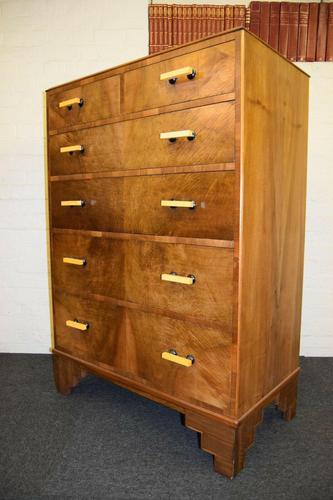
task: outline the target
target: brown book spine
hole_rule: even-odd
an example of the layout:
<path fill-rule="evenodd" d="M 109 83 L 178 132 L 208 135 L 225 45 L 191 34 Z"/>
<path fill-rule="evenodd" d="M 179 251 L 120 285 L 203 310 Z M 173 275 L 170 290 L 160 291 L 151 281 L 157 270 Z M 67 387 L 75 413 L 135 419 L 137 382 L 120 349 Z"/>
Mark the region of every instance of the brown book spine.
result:
<path fill-rule="evenodd" d="M 289 8 L 289 24 L 288 47 L 288 59 L 292 61 L 296 61 L 297 55 L 298 36 L 299 26 L 299 3 L 290 3 Z"/>
<path fill-rule="evenodd" d="M 318 31 L 318 20 L 319 4 L 312 1 L 309 5 L 309 12 L 308 33 L 307 42 L 306 57 L 306 61 L 311 61 L 309 62 L 315 61 L 316 55 L 317 29 Z"/>
<path fill-rule="evenodd" d="M 190 6 L 188 8 L 188 41 L 190 42 L 194 40 L 193 35 L 193 8 L 194 7 Z"/>
<path fill-rule="evenodd" d="M 245 28 L 248 30 L 250 30 L 250 21 L 251 13 L 251 9 L 250 7 L 246 7 L 245 22 Z"/>
<path fill-rule="evenodd" d="M 323 2 L 322 1 L 319 5 L 318 29 L 317 37 L 316 58 L 317 61 L 325 61 L 326 57 L 326 46 L 327 36 L 328 14 L 328 4 Z"/>
<path fill-rule="evenodd" d="M 183 12 L 183 43 L 187 43 L 188 41 L 188 26 L 187 11 L 187 7 L 183 6 L 182 10 Z"/>
<path fill-rule="evenodd" d="M 163 31 L 164 37 L 163 42 L 164 48 L 165 50 L 168 46 L 168 7 L 165 3 L 163 6 Z"/>
<path fill-rule="evenodd" d="M 326 58 L 326 61 L 333 61 L 333 4 L 332 2 L 328 4 L 328 18 L 327 37 Z"/>
<path fill-rule="evenodd" d="M 216 19 L 216 8 L 215 6 L 211 6 L 211 32 L 212 34 L 216 34 L 218 31 L 217 32 Z"/>
<path fill-rule="evenodd" d="M 203 13 L 202 10 L 202 6 L 199 6 L 198 4 L 197 8 L 198 26 L 198 39 L 202 38 L 203 37 L 202 32 L 203 34 L 202 25 L 202 17 Z"/>
<path fill-rule="evenodd" d="M 208 7 L 204 6 L 202 8 L 202 37 L 206 37 L 207 35 L 207 8 Z"/>
<path fill-rule="evenodd" d="M 225 29 L 225 6 L 221 6 L 220 9 L 220 21 L 221 31 L 224 31 Z"/>
<path fill-rule="evenodd" d="M 192 36 L 193 40 L 197 40 L 198 38 L 198 23 L 197 6 L 195 5 L 193 5 L 192 10 Z"/>
<path fill-rule="evenodd" d="M 168 47 L 172 47 L 173 43 L 172 37 L 173 35 L 173 27 L 172 10 L 172 6 L 170 5 L 168 5 L 167 12 L 167 23 L 168 43 Z"/>
<path fill-rule="evenodd" d="M 153 35 L 154 37 L 153 30 L 153 6 L 149 4 L 148 9 L 149 28 L 149 54 L 152 54 L 153 52 Z"/>
<path fill-rule="evenodd" d="M 288 48 L 289 26 L 289 3 L 285 2 L 281 2 L 280 17 L 279 41 L 279 51 L 283 56 L 287 57 L 288 53 Z"/>
<path fill-rule="evenodd" d="M 153 31 L 154 35 L 153 44 L 153 52 L 158 52 L 159 50 L 159 23 L 158 10 L 158 6 L 155 5 L 153 8 Z"/>
<path fill-rule="evenodd" d="M 269 32 L 269 38 L 268 42 L 270 46 L 276 50 L 278 50 L 279 46 L 279 36 L 280 14 L 280 2 L 270 2 L 270 9 Z"/>
<path fill-rule="evenodd" d="M 297 61 L 305 61 L 306 59 L 307 36 L 308 34 L 309 10 L 309 3 L 300 3 L 299 16 L 298 42 L 297 51 Z"/>
<path fill-rule="evenodd" d="M 178 18 L 177 5 L 172 5 L 172 46 L 174 46 L 178 45 Z"/>
<path fill-rule="evenodd" d="M 212 33 L 212 19 L 211 6 L 209 5 L 207 5 L 207 36 L 211 35 Z"/>
<path fill-rule="evenodd" d="M 221 8 L 218 6 L 216 6 L 215 13 L 215 19 L 216 33 L 220 33 L 223 29 L 221 29 Z"/>
<path fill-rule="evenodd" d="M 177 45 L 181 45 L 183 42 L 183 11 L 182 7 L 179 7 L 178 5 L 177 12 L 177 16 L 178 32 L 178 36 Z"/>
<path fill-rule="evenodd" d="M 261 3 L 258 1 L 252 1 L 250 4 L 250 31 L 254 34 L 258 36 L 259 36 L 260 32 L 260 19 Z"/>
<path fill-rule="evenodd" d="M 233 28 L 233 17 L 234 11 L 233 6 L 229 5 L 226 5 L 225 8 L 225 30 L 228 30 Z"/>
<path fill-rule="evenodd" d="M 269 37 L 269 30 L 270 8 L 270 3 L 268 2 L 263 2 L 261 3 L 260 16 L 260 24 L 259 35 L 261 39 L 267 43 L 268 43 Z"/>

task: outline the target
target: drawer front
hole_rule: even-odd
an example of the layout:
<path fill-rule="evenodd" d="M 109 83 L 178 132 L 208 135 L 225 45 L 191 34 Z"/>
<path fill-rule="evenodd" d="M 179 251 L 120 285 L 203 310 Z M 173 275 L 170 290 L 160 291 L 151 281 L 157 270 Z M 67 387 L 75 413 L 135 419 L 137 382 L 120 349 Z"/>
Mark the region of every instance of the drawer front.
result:
<path fill-rule="evenodd" d="M 233 240 L 233 211 L 234 173 L 230 171 L 189 174 L 176 174 L 130 177 L 120 177 L 79 181 L 59 181 L 51 183 L 52 217 L 53 227 L 65 228 L 119 232 L 165 235 Z M 196 208 L 160 206 L 161 204 L 172 200 L 194 202 Z M 61 206 L 63 201 L 85 201 L 84 206 Z"/>
<path fill-rule="evenodd" d="M 176 166 L 230 162 L 234 162 L 234 131 L 235 115 L 233 102 L 227 102 L 128 121 L 51 136 L 49 140 L 50 167 L 51 175 L 57 175 L 115 170 L 126 170 L 153 167 Z M 179 138 L 174 142 L 160 138 L 160 133 L 193 130 L 196 135 L 194 140 Z M 70 148 L 74 146 L 81 146 L 81 150 L 61 152 L 61 148 Z"/>
<path fill-rule="evenodd" d="M 231 339 L 220 329 L 201 327 L 194 323 L 124 308 L 106 303 L 87 300 L 67 294 L 56 294 L 54 298 L 55 338 L 56 347 L 80 358 L 104 367 L 109 367 L 116 372 L 143 383 L 147 388 L 151 387 L 189 402 L 214 406 L 222 410 L 228 410 L 230 403 L 231 369 Z M 162 354 L 170 350 L 176 350 L 179 362 L 188 355 L 194 356 L 194 363 L 187 367 L 175 362 L 162 358 Z M 90 326 L 84 331 L 66 325 L 66 321 L 75 319 Z"/>
<path fill-rule="evenodd" d="M 120 113 L 120 76 L 116 76 L 108 78 L 54 94 L 48 97 L 48 110 L 49 130 L 56 130 L 61 128 L 70 126 L 118 116 Z"/>
<path fill-rule="evenodd" d="M 235 66 L 235 47 L 234 42 L 228 42 L 216 46 L 193 52 L 127 72 L 124 76 L 124 105 L 126 113 L 163 106 L 179 102 L 187 101 L 230 92 L 234 92 Z M 168 78 L 165 74 L 171 71 L 177 73 L 176 80 Z M 195 70 L 195 76 L 190 79 L 186 76 L 191 68 Z"/>
<path fill-rule="evenodd" d="M 160 243 L 146 241 L 124 240 L 85 236 L 76 234 L 64 234 L 54 233 L 53 238 L 53 283 L 58 288 L 73 293 L 89 293 L 106 296 L 199 318 L 205 317 L 220 323 L 226 331 L 230 331 L 232 315 L 232 295 L 233 253 L 232 249 L 218 248 L 204 246 Z M 64 259 L 77 259 L 77 262 L 63 262 Z"/>

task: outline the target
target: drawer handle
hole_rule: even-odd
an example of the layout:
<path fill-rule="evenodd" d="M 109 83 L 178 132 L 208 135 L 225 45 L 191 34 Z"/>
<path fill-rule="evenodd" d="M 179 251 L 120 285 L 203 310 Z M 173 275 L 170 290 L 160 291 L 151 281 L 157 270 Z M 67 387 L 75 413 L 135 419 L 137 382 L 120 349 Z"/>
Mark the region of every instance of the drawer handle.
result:
<path fill-rule="evenodd" d="M 79 266 L 85 266 L 86 264 L 86 259 L 82 259 L 69 257 L 64 257 L 63 259 L 63 263 L 68 264 Z"/>
<path fill-rule="evenodd" d="M 177 78 L 181 76 L 185 76 L 190 80 L 194 79 L 196 75 L 196 70 L 193 68 L 189 66 L 181 68 L 172 71 L 160 74 L 160 79 L 161 81 L 168 80 L 170 84 L 175 84 L 177 80 Z"/>
<path fill-rule="evenodd" d="M 61 147 L 60 149 L 60 153 L 67 153 L 72 154 L 77 151 L 81 153 L 84 153 L 84 149 L 83 145 L 73 145 L 71 146 Z"/>
<path fill-rule="evenodd" d="M 178 274 L 173 272 L 171 273 L 165 273 L 161 274 L 161 280 L 164 281 L 172 282 L 177 283 L 189 285 L 193 285 L 195 283 L 196 279 L 194 275 L 190 275 L 186 276 L 176 275 Z"/>
<path fill-rule="evenodd" d="M 72 328 L 82 331 L 86 331 L 89 327 L 89 323 L 85 322 L 81 322 L 75 319 L 76 320 L 66 320 L 66 326 Z"/>
<path fill-rule="evenodd" d="M 59 108 L 62 108 L 67 107 L 68 110 L 72 110 L 72 106 L 77 103 L 79 107 L 82 107 L 84 104 L 84 100 L 81 98 L 76 97 L 71 99 L 59 102 Z"/>
<path fill-rule="evenodd" d="M 196 205 L 195 201 L 172 200 L 171 200 L 161 200 L 161 205 L 162 207 L 181 208 L 185 208 L 194 209 Z"/>
<path fill-rule="evenodd" d="M 186 138 L 191 141 L 195 139 L 196 135 L 194 131 L 192 130 L 181 130 L 177 131 L 172 131 L 160 133 L 160 139 L 167 139 L 171 142 L 175 142 L 178 138 Z"/>
<path fill-rule="evenodd" d="M 64 207 L 82 207 L 85 205 L 85 201 L 83 200 L 65 200 L 61 201 L 61 206 Z"/>
<path fill-rule="evenodd" d="M 179 356 L 176 351 L 172 349 L 172 350 L 164 352 L 162 352 L 162 359 L 176 363 L 186 367 L 189 367 L 193 365 L 195 361 L 195 359 L 193 355 L 188 355 L 185 357 Z"/>

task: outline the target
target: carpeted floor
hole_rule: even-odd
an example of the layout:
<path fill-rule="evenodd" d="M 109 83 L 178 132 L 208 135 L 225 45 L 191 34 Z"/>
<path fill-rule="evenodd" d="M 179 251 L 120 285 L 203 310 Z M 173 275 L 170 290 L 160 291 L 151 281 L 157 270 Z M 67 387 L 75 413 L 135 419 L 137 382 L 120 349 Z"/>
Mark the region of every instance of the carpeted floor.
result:
<path fill-rule="evenodd" d="M 284 422 L 274 407 L 266 410 L 264 423 L 258 428 L 255 445 L 248 451 L 245 469 L 232 481 L 213 472 L 211 456 L 198 449 L 197 434 L 181 426 L 179 414 L 94 377 L 87 378 L 67 397 L 56 393 L 53 382 L 50 355 L 19 355 L 1 354 L 0 359 L 0 498 L 47 498 L 178 499 L 280 499 L 324 500 L 333 498 L 332 438 L 333 428 L 333 358 L 303 358 L 297 417 L 291 423 Z"/>

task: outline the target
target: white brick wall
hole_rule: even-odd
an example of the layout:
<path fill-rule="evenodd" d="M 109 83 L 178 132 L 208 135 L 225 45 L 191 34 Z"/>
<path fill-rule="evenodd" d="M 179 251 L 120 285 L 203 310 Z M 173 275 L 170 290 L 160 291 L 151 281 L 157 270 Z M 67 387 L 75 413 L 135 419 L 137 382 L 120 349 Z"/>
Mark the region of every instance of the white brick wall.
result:
<path fill-rule="evenodd" d="M 148 38 L 147 0 L 0 0 L 0 245 L 0 351 L 17 352 L 47 352 L 50 345 L 50 326 L 48 296 L 46 209 L 44 171 L 44 89 L 72 79 L 116 65 L 147 54 Z M 333 207 L 332 193 L 333 167 L 331 142 L 333 134 L 333 64 L 307 63 L 300 65 L 312 75 L 311 87 L 307 230 L 302 337 L 302 353 L 306 355 L 333 355 L 332 329 L 333 319 L 332 253 L 333 247 L 332 219 Z M 226 3 L 219 0 L 214 3 Z"/>

